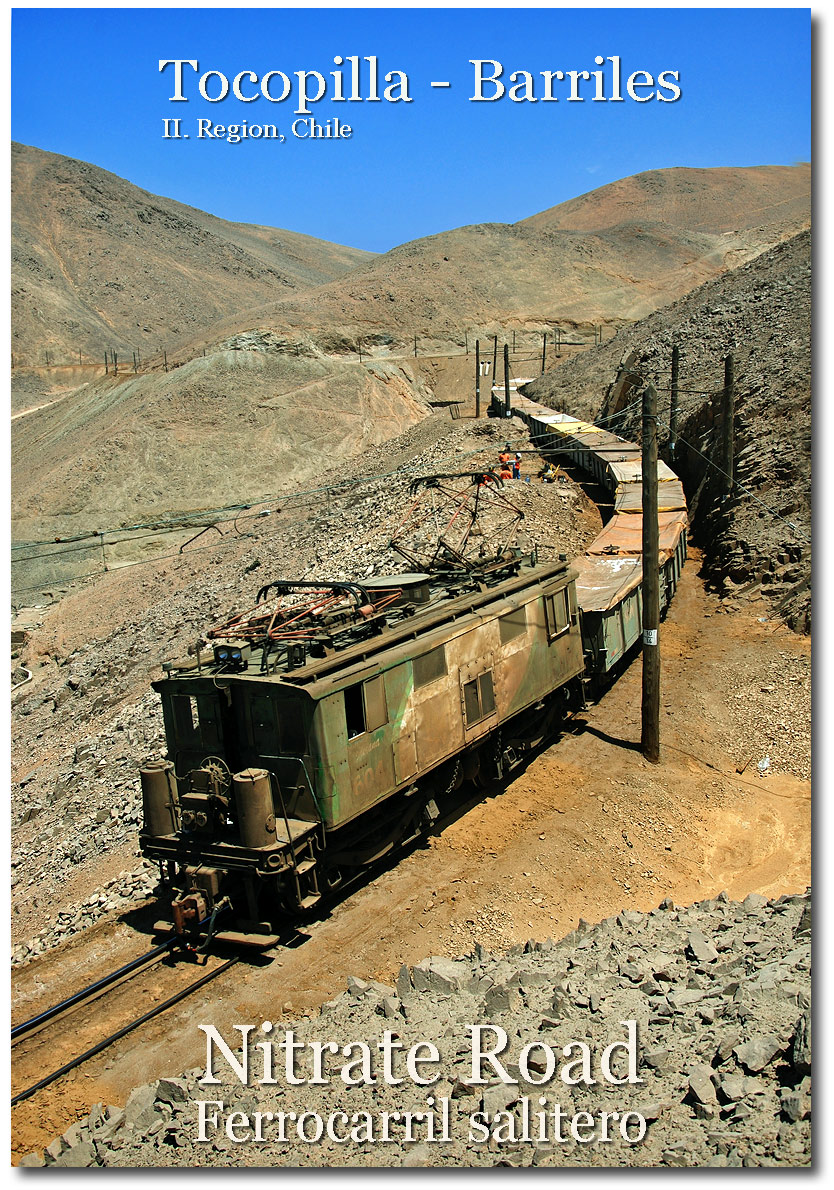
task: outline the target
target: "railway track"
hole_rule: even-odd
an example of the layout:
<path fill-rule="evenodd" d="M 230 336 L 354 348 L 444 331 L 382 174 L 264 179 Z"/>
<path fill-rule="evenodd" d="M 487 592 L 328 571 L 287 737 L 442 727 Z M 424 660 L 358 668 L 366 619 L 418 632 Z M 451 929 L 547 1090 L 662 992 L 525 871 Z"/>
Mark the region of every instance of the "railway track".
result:
<path fill-rule="evenodd" d="M 99 1011 L 86 1019 L 80 1018 L 83 1010 L 99 1003 L 103 997 L 112 996 L 142 974 L 153 970 L 174 954 L 173 944 L 169 941 L 140 956 L 87 987 L 11 1028 L 11 1041 L 15 1052 L 13 1062 L 14 1081 L 21 1089 L 14 1091 L 11 1100 L 12 1108 L 67 1075 L 135 1030 L 184 1000 L 237 964 L 242 956 L 236 955 L 218 964 L 139 1015 L 129 1016 L 126 1022 L 71 1055 L 65 1062 L 31 1082 L 27 1069 L 36 1066 L 38 1073 L 44 1069 L 44 1055 L 61 1051 L 53 1036 L 54 1026 L 63 1026 L 72 1018 L 71 1039 L 76 1042 L 74 1050 L 93 1034 L 101 1031 L 96 1024 L 107 1015 Z M 140 990 L 130 987 L 127 998 L 129 1005 L 135 1005 Z M 63 1030 L 62 1038 L 71 1031 Z"/>

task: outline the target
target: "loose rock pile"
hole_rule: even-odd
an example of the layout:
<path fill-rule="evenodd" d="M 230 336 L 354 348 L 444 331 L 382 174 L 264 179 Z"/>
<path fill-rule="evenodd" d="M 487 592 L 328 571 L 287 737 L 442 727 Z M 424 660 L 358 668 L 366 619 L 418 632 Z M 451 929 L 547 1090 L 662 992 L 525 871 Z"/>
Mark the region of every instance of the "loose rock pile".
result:
<path fill-rule="evenodd" d="M 29 941 L 18 945 L 12 950 L 12 965 L 17 966 L 63 942 L 110 914 L 126 910 L 132 905 L 144 902 L 154 893 L 158 884 L 158 873 L 155 865 L 144 859 L 140 861 L 138 872 L 124 871 L 82 902 L 71 902 L 58 912 L 54 922 Z"/>
<path fill-rule="evenodd" d="M 261 1086 L 254 1042 L 265 1036 L 261 1021 L 252 1022 L 250 1085 L 244 1085 L 217 1051 L 213 1063 L 220 1084 L 201 1084 L 202 1068 L 136 1088 L 123 1109 L 98 1105 L 45 1151 L 22 1159 L 25 1165 L 74 1166 L 632 1166 L 806 1166 L 811 1161 L 810 893 L 769 901 L 754 893 L 738 904 L 725 895 L 681 909 L 667 899 L 652 913 L 625 911 L 592 927 L 585 922 L 559 942 L 529 942 L 500 956 L 477 951 L 455 960 L 434 957 L 400 971 L 395 988 L 356 978 L 315 1017 L 272 1027 L 277 1082 Z M 324 1085 L 289 1086 L 278 1044 L 287 1028 L 299 1043 L 334 1040 L 341 1046 L 366 1040 L 377 1059 L 375 1085 L 346 1086 L 339 1073 L 344 1057 L 327 1059 Z M 396 1086 L 384 1081 L 376 1047 L 387 1029 L 405 1049 L 427 1040 L 438 1046 L 439 1060 L 421 1073 L 441 1076 L 429 1087 L 407 1077 Z M 368 1112 L 377 1137 L 384 1112 L 392 1113 L 388 1141 L 298 1139 L 297 1116 L 304 1112 L 308 1136 L 335 1111 L 360 1120 Z M 484 1050 L 505 1032 L 509 1044 L 498 1053 L 501 1070 L 483 1061 L 484 1083 L 473 1078 L 471 1026 L 485 1025 Z M 285 1142 L 279 1141 L 276 1120 L 262 1119 L 264 1141 L 255 1139 L 254 1120 L 256 1112 L 284 1112 Z M 601 1112 L 631 1113 L 625 1139 L 615 1121 L 604 1141 Z M 627 1040 L 631 1021 L 637 1023 L 637 1045 L 613 1050 L 609 1068 L 601 1060 L 606 1046 Z M 414 1121 L 409 1142 L 403 1115 L 406 1111 L 434 1113 L 434 1141 L 427 1121 Z M 563 1074 L 585 1045 L 592 1059 L 590 1083 L 577 1065 Z M 197 1140 L 198 1100 L 207 1100 L 205 1140 Z M 296 1064 L 297 1078 L 310 1079 L 312 1062 L 302 1056 Z M 541 1141 L 535 1112 L 551 1113 Z M 334 1135 L 347 1135 L 351 1125 L 339 1116 Z M 521 1139 L 525 1111 L 531 1119 L 531 1139 Z M 225 1039 L 239 1062 L 237 1033 Z M 548 1069 L 547 1046 L 559 1059 Z M 402 1059 L 393 1073 L 405 1075 Z"/>

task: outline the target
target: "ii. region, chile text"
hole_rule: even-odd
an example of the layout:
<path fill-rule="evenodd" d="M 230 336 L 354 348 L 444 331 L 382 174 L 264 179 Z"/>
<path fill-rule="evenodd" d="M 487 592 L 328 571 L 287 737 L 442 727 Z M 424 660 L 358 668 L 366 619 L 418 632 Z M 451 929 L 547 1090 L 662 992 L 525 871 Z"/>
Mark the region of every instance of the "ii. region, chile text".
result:
<path fill-rule="evenodd" d="M 247 121 L 237 124 L 224 125 L 201 117 L 197 122 L 197 139 L 222 140 L 233 145 L 244 140 L 272 140 L 282 143 L 287 139 L 275 124 L 251 124 Z M 353 128 L 334 117 L 321 123 L 311 117 L 295 119 L 290 128 L 292 135 L 298 139 L 350 139 L 353 134 Z M 163 139 L 190 139 L 190 133 L 183 131 L 181 119 L 163 119 Z"/>

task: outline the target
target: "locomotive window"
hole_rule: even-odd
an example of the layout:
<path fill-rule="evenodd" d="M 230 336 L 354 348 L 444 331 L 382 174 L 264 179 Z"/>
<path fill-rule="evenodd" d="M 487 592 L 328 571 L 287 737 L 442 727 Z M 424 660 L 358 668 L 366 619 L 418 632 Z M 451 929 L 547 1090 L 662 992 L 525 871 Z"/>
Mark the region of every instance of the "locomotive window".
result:
<path fill-rule="evenodd" d="M 464 710 L 466 725 L 471 726 L 479 722 L 495 711 L 495 706 L 492 671 L 488 670 L 483 673 L 463 686 Z"/>
<path fill-rule="evenodd" d="M 420 688 L 438 679 L 447 673 L 445 646 L 441 644 L 429 652 L 413 659 L 413 666 L 414 688 Z"/>
<path fill-rule="evenodd" d="M 361 683 L 344 689 L 344 697 L 347 735 L 349 740 L 365 732 L 366 728 L 365 724 L 364 705 L 362 694 L 362 688 Z"/>
<path fill-rule="evenodd" d="M 199 730 L 199 724 L 196 699 L 192 696 L 176 696 L 172 699 L 176 732 L 178 740 L 183 743 L 190 742 Z"/>
<path fill-rule="evenodd" d="M 526 607 L 520 607 L 499 618 L 499 631 L 501 644 L 506 643 L 526 632 L 527 624 L 527 612 Z"/>
<path fill-rule="evenodd" d="M 467 725 L 471 725 L 479 721 L 481 717 L 480 712 L 480 704 L 478 694 L 478 686 L 477 679 L 476 679 L 465 684 L 463 689 L 465 716 Z"/>
<path fill-rule="evenodd" d="M 492 677 L 492 671 L 487 671 L 480 675 L 478 681 L 482 716 L 485 717 L 495 711 L 495 704 Z"/>
<path fill-rule="evenodd" d="M 220 730 L 216 702 L 212 696 L 177 695 L 172 698 L 175 729 L 178 742 L 183 747 L 201 747 L 218 748 L 220 744 Z"/>
<path fill-rule="evenodd" d="M 292 702 L 279 702 L 277 709 L 282 751 L 292 755 L 304 755 L 307 746 L 306 733 L 303 712 L 301 706 Z"/>
<path fill-rule="evenodd" d="M 265 696 L 253 695 L 250 704 L 253 743 L 260 754 L 273 755 L 278 749 L 278 736 L 275 719 L 274 706 L 271 699 Z"/>
<path fill-rule="evenodd" d="M 217 700 L 212 696 L 197 696 L 198 715 L 195 719 L 203 747 L 216 748 L 220 747 L 221 737 Z"/>
<path fill-rule="evenodd" d="M 388 718 L 383 675 L 344 689 L 344 694 L 346 722 L 348 739 L 352 739 L 368 731 L 374 731 L 388 722 Z"/>
<path fill-rule="evenodd" d="M 568 629 L 570 622 L 570 613 L 567 587 L 551 595 L 546 596 L 544 600 L 546 615 L 548 641 L 552 641 Z"/>
<path fill-rule="evenodd" d="M 306 736 L 302 708 L 288 699 L 276 701 L 268 695 L 253 694 L 248 704 L 250 726 L 249 741 L 262 756 L 274 756 L 278 754 L 303 755 L 306 749 Z"/>

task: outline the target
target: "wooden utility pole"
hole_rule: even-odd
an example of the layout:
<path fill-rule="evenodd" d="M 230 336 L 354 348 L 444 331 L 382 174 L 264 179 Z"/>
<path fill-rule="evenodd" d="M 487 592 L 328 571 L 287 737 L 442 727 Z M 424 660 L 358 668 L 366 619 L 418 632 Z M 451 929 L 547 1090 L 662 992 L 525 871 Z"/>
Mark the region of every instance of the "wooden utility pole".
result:
<path fill-rule="evenodd" d="M 105 349 L 104 355 L 105 367 L 105 371 L 107 375 L 109 373 L 108 354 Z"/>
<path fill-rule="evenodd" d="M 163 357 L 164 369 L 167 374 L 168 369 L 167 356 L 167 352 L 163 350 Z"/>
<path fill-rule="evenodd" d="M 543 374 L 545 370 L 546 352 L 547 334 L 546 330 L 543 334 L 542 352 L 541 371 Z"/>
<path fill-rule="evenodd" d="M 669 450 L 670 460 L 674 460 L 677 434 L 678 408 L 679 362 L 679 347 L 675 344 L 672 349 L 671 368 L 670 411 L 669 442 Z"/>
<path fill-rule="evenodd" d="M 497 335 L 494 335 L 492 369 L 492 385 L 497 384 Z"/>
<path fill-rule="evenodd" d="M 642 426 L 642 545 L 643 567 L 642 596 L 642 714 L 641 746 L 644 757 L 656 764 L 660 758 L 659 719 L 660 697 L 660 660 L 658 636 L 660 612 L 659 599 L 659 545 L 657 479 L 657 396 L 654 387 L 648 384 L 643 391 Z"/>
<path fill-rule="evenodd" d="M 468 331 L 465 330 L 465 352 L 468 356 L 469 353 L 468 340 Z"/>
<path fill-rule="evenodd" d="M 515 355 L 516 349 L 516 332 L 514 328 L 513 333 L 513 337 L 512 350 Z"/>
<path fill-rule="evenodd" d="M 504 375 L 505 397 L 505 416 L 509 416 L 511 412 L 511 401 L 509 383 L 509 349 L 506 343 L 504 345 Z"/>
<path fill-rule="evenodd" d="M 561 357 L 561 328 L 557 328 L 556 333 L 556 353 L 558 357 Z"/>
<path fill-rule="evenodd" d="M 723 445 L 721 466 L 724 473 L 723 478 L 723 491 L 726 496 L 731 493 L 733 485 L 734 449 L 733 433 L 734 429 L 734 405 L 735 401 L 734 382 L 734 358 L 732 352 L 725 357 L 724 364 L 723 423 Z"/>
<path fill-rule="evenodd" d="M 414 338 L 414 356 L 416 359 L 418 352 L 417 345 L 418 339 L 417 341 L 417 336 L 415 333 Z"/>
<path fill-rule="evenodd" d="M 476 419 L 480 417 L 480 343 L 477 339 L 475 345 L 476 367 L 475 412 Z"/>

